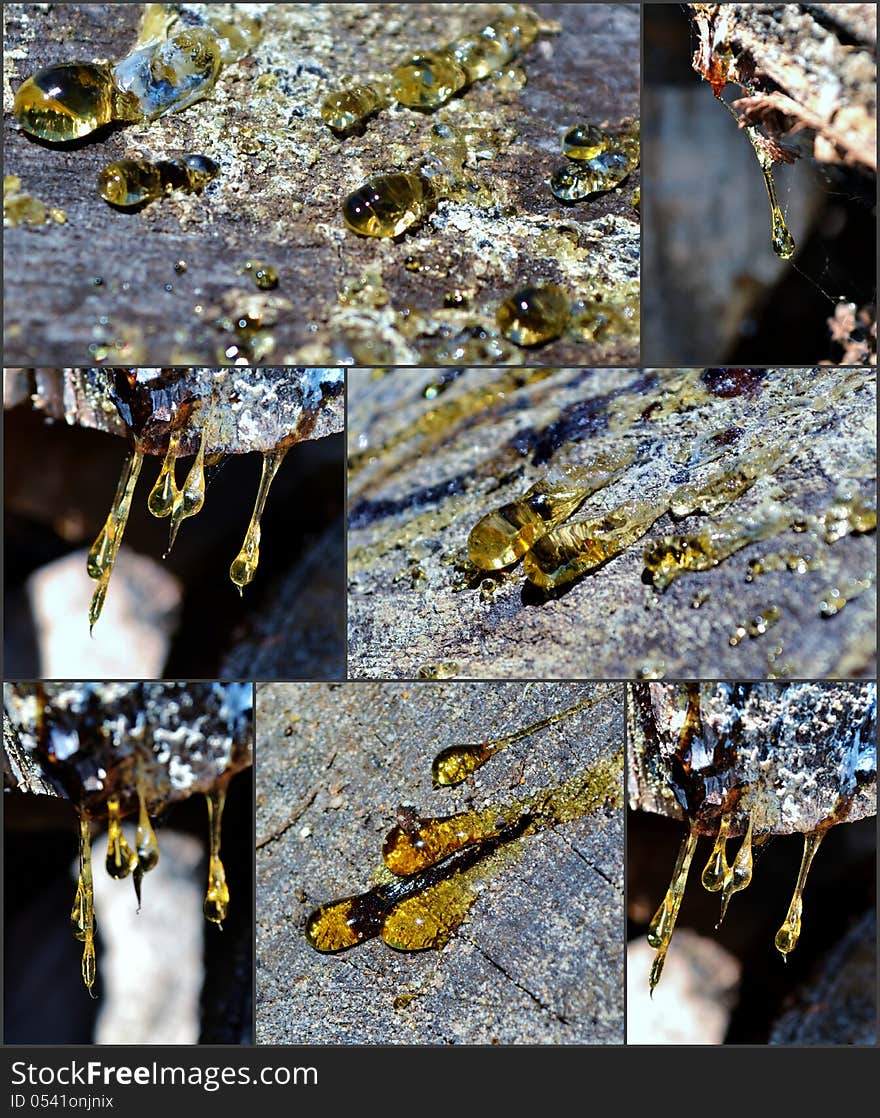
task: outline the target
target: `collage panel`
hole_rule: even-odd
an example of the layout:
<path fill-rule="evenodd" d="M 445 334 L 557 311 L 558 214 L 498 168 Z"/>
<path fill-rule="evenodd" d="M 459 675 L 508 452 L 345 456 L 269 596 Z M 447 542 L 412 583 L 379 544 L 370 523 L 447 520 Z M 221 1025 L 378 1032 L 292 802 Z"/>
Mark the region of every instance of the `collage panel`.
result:
<path fill-rule="evenodd" d="M 140 1045 L 251 1044 L 253 1039 L 253 685 L 249 683 L 134 683 L 73 681 L 62 683 L 4 683 L 3 943 L 4 1045 Z"/>
<path fill-rule="evenodd" d="M 4 670 L 7 678 L 273 678 L 341 678 L 345 676 L 344 529 L 344 371 L 338 368 L 266 368 L 246 372 L 218 368 L 4 370 Z"/>
<path fill-rule="evenodd" d="M 866 368 L 818 368 L 349 370 L 348 473 L 349 674 L 375 678 L 677 678 L 870 677 L 876 673 L 876 376 Z"/>
<path fill-rule="evenodd" d="M 7 364 L 299 364 L 541 363 L 582 360 L 636 364 L 639 352 L 640 225 L 639 144 L 640 5 L 636 4 L 273 4 L 3 6 L 7 77 L 4 87 L 5 348 Z"/>
<path fill-rule="evenodd" d="M 628 780 L 627 861 L 627 1039 L 629 1044 L 767 1044 L 779 1046 L 872 1046 L 877 1044 L 877 709 L 876 682 L 773 682 L 637 683 L 627 684 Z"/>
<path fill-rule="evenodd" d="M 854 4 L 651 4 L 643 8 L 644 71 L 641 103 L 645 123 L 644 302 L 642 363 L 649 365 L 728 364 L 877 365 L 876 314 L 877 266 L 876 7 Z"/>
<path fill-rule="evenodd" d="M 436 1045 L 620 1045 L 623 1041 L 623 687 L 588 683 L 349 683 L 341 684 L 269 684 L 257 686 L 257 1044 Z"/>

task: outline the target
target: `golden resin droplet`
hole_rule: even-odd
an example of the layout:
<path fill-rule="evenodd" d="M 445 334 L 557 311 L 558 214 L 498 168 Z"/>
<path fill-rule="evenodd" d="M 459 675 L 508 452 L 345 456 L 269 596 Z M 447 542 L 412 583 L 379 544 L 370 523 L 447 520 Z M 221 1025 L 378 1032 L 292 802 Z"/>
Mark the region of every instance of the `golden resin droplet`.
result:
<path fill-rule="evenodd" d="M 87 569 L 89 576 L 99 582 L 91 600 L 89 612 L 90 632 L 100 616 L 106 596 L 113 567 L 119 550 L 130 511 L 133 495 L 144 457 L 143 451 L 135 447 L 125 461 L 112 507 L 105 523 L 88 554 Z"/>
<path fill-rule="evenodd" d="M 259 563 L 260 522 L 271 485 L 279 467 L 289 448 L 286 447 L 263 453 L 262 472 L 254 508 L 241 550 L 233 561 L 230 567 L 230 578 L 241 590 L 253 580 Z"/>
<path fill-rule="evenodd" d="M 124 209 L 134 208 L 159 199 L 172 192 L 197 193 L 219 173 L 219 166 L 213 161 L 202 155 L 188 155 L 172 160 L 149 161 L 124 159 L 110 163 L 101 172 L 98 179 L 98 192 L 105 201 L 114 206 Z"/>
<path fill-rule="evenodd" d="M 452 786 L 460 783 L 477 770 L 494 755 L 519 740 L 557 723 L 592 705 L 595 700 L 589 699 L 511 733 L 482 743 L 456 745 L 448 747 L 436 755 L 432 763 L 432 781 L 435 787 Z"/>
<path fill-rule="evenodd" d="M 352 231 L 362 236 L 377 237 L 396 237 L 418 224 L 430 213 L 434 206 L 434 194 L 427 180 L 418 174 L 401 172 L 376 175 L 344 199 L 342 213 L 344 221 Z"/>
<path fill-rule="evenodd" d="M 108 842 L 105 866 L 108 874 L 115 879 L 122 879 L 129 875 L 138 863 L 138 858 L 125 839 L 121 824 L 119 800 L 114 797 L 107 800 L 108 820 Z"/>
<path fill-rule="evenodd" d="M 396 100 L 407 107 L 421 109 L 433 109 L 443 104 L 466 85 L 468 80 L 466 72 L 456 59 L 454 52 L 447 48 L 414 56 L 392 72 L 392 91 Z"/>
<path fill-rule="evenodd" d="M 170 431 L 167 451 L 160 472 L 148 498 L 148 508 L 151 514 L 159 519 L 171 515 L 174 504 L 179 492 L 176 484 L 175 475 L 176 460 L 181 439 L 182 431 L 179 429 Z"/>
<path fill-rule="evenodd" d="M 775 936 L 775 946 L 785 958 L 796 946 L 800 935 L 803 904 L 803 893 L 807 878 L 813 859 L 824 836 L 825 830 L 810 833 L 804 835 L 804 848 L 796 886 L 785 920 Z"/>
<path fill-rule="evenodd" d="M 634 451 L 627 449 L 616 456 L 603 455 L 592 462 L 580 472 L 577 479 L 563 482 L 543 479 L 531 487 L 521 498 L 486 515 L 471 530 L 468 541 L 469 560 L 481 570 L 497 570 L 515 563 L 543 536 L 565 520 L 590 496 L 619 476 L 623 468 L 631 463 Z"/>
<path fill-rule="evenodd" d="M 653 962 L 649 979 L 651 994 L 659 981 L 683 897 L 691 862 L 697 845 L 698 833 L 696 823 L 692 822 L 689 831 L 680 848 L 670 885 L 665 897 L 651 921 L 647 933 L 648 944 L 657 951 Z"/>
<path fill-rule="evenodd" d="M 718 924 L 719 928 L 726 914 L 727 908 L 733 894 L 747 888 L 751 883 L 753 871 L 753 854 L 752 850 L 753 828 L 753 815 L 750 815 L 747 829 L 734 861 L 725 874 L 722 889 L 722 904 Z"/>
<path fill-rule="evenodd" d="M 530 286 L 517 291 L 502 303 L 497 310 L 496 319 L 500 333 L 516 345 L 525 347 L 541 345 L 562 335 L 571 317 L 571 301 L 567 292 L 557 285 L 548 284 L 541 286 Z"/>
<path fill-rule="evenodd" d="M 497 811 L 467 812 L 444 817 L 427 818 L 414 816 L 402 824 L 398 824 L 388 832 L 383 847 L 383 859 L 388 869 L 400 876 L 409 876 L 447 858 L 454 852 L 499 834 L 499 821 Z"/>
<path fill-rule="evenodd" d="M 666 504 L 635 499 L 624 502 L 603 516 L 590 520 L 559 527 L 542 537 L 524 558 L 523 572 L 532 583 L 545 590 L 555 589 L 600 566 L 617 555 L 645 534 L 666 509 Z"/>
<path fill-rule="evenodd" d="M 198 451 L 182 488 L 176 492 L 172 505 L 168 548 L 166 554 L 170 553 L 182 521 L 197 514 L 203 506 L 205 497 L 205 459 L 206 447 L 212 430 L 213 404 L 212 399 L 201 433 Z"/>
<path fill-rule="evenodd" d="M 389 98 L 383 89 L 377 84 L 366 83 L 352 86 L 345 89 L 328 94 L 322 103 L 321 112 L 322 120 L 334 131 L 344 133 L 362 123 L 371 115 L 388 105 Z"/>
<path fill-rule="evenodd" d="M 96 956 L 94 942 L 94 896 L 91 857 L 91 825 L 89 817 L 81 809 L 79 817 L 79 874 L 75 899 L 71 915 L 71 922 L 75 938 L 83 943 L 81 971 L 84 982 L 91 995 L 96 976 Z"/>
<path fill-rule="evenodd" d="M 772 169 L 772 164 L 769 160 L 765 163 L 759 155 L 763 179 L 770 203 L 771 217 L 771 244 L 776 255 L 783 259 L 788 259 L 794 254 L 796 246 L 794 239 L 787 226 L 781 210 L 776 192 Z"/>
<path fill-rule="evenodd" d="M 114 120 L 133 120 L 139 117 L 135 101 L 118 90 L 113 82 L 110 66 L 99 63 L 73 62 L 43 69 L 24 81 L 16 92 L 13 110 L 20 127 L 26 132 L 46 141 L 61 143 L 79 139 Z"/>
<path fill-rule="evenodd" d="M 141 905 L 141 885 L 144 874 L 153 869 L 159 860 L 159 846 L 149 818 L 140 779 L 138 783 L 138 795 L 139 811 L 135 834 L 136 842 L 136 863 L 133 870 L 133 880 L 139 913 Z"/>
<path fill-rule="evenodd" d="M 220 858 L 222 815 L 225 802 L 225 788 L 217 788 L 206 795 L 209 820 L 209 862 L 208 881 L 204 906 L 204 916 L 211 922 L 221 925 L 227 914 L 229 899 L 229 891 L 226 883 L 224 867 Z"/>
<path fill-rule="evenodd" d="M 726 858 L 726 846 L 731 820 L 731 814 L 725 814 L 721 818 L 715 844 L 701 876 L 701 881 L 705 889 L 713 892 L 721 889 L 728 871 L 728 866 Z"/>

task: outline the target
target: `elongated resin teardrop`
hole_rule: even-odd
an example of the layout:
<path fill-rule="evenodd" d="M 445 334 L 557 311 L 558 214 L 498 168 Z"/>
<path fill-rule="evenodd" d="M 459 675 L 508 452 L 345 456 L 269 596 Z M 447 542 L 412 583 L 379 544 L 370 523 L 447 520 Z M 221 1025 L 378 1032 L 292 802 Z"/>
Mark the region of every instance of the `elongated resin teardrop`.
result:
<path fill-rule="evenodd" d="M 103 608 L 113 567 L 120 547 L 130 511 L 134 492 L 144 457 L 143 451 L 136 447 L 127 458 L 122 471 L 113 504 L 104 526 L 90 549 L 87 559 L 87 570 L 90 577 L 98 582 L 91 601 L 89 612 L 90 630 L 94 628 Z"/>
<path fill-rule="evenodd" d="M 824 830 L 804 834 L 804 848 L 796 886 L 783 924 L 775 935 L 775 947 L 785 958 L 796 946 L 800 937 L 803 906 L 803 894 L 812 861 L 825 834 Z"/>
<path fill-rule="evenodd" d="M 427 181 L 418 174 L 397 172 L 375 176 L 357 190 L 347 196 L 343 204 L 343 218 L 350 229 L 363 236 L 380 237 L 397 237 L 420 222 L 434 209 L 434 195 Z"/>
<path fill-rule="evenodd" d="M 230 566 L 230 578 L 241 590 L 252 581 L 256 573 L 259 560 L 259 547 L 261 535 L 260 523 L 270 488 L 279 467 L 289 448 L 283 447 L 263 454 L 261 477 L 254 508 L 242 547 Z"/>
<path fill-rule="evenodd" d="M 515 742 L 558 723 L 591 706 L 595 700 L 588 699 L 513 732 L 482 743 L 454 745 L 440 751 L 432 761 L 432 781 L 435 787 L 452 786 L 460 783 L 484 764 L 493 756 Z"/>
<path fill-rule="evenodd" d="M 227 914 L 230 896 L 225 877 L 225 871 L 220 857 L 223 808 L 225 804 L 225 788 L 217 788 L 206 795 L 209 823 L 209 858 L 208 881 L 204 905 L 204 916 L 211 922 L 221 925 Z"/>
<path fill-rule="evenodd" d="M 139 812 L 135 835 L 136 864 L 133 870 L 133 878 L 139 911 L 141 903 L 141 885 L 144 874 L 150 871 L 159 863 L 159 848 L 157 839 L 150 820 L 143 791 L 139 786 L 138 791 Z"/>
<path fill-rule="evenodd" d="M 190 155 L 173 160 L 152 162 L 145 160 L 120 160 L 110 164 L 101 171 L 98 181 L 98 191 L 102 198 L 110 204 L 122 208 L 133 208 L 157 200 L 174 191 L 192 193 L 199 191 L 219 173 L 219 166 L 207 157 L 199 155 Z"/>
<path fill-rule="evenodd" d="M 81 965 L 81 971 L 84 982 L 91 996 L 96 976 L 96 955 L 94 941 L 94 894 L 91 859 L 91 821 L 82 809 L 79 815 L 79 874 L 75 898 L 71 916 L 71 923 L 75 937 L 84 944 Z"/>
<path fill-rule="evenodd" d="M 14 114 L 21 128 L 28 133 L 41 139 L 59 143 L 80 139 L 114 120 L 137 120 L 140 116 L 136 99 L 124 95 L 114 86 L 110 65 L 85 62 L 73 62 L 44 68 L 24 81 L 16 92 L 13 108 Z"/>
<path fill-rule="evenodd" d="M 206 487 L 205 468 L 205 457 L 207 444 L 212 434 L 213 400 L 209 405 L 208 414 L 203 424 L 198 450 L 183 486 L 176 494 L 172 504 L 168 551 L 173 547 L 182 520 L 198 514 L 204 504 Z"/>
<path fill-rule="evenodd" d="M 359 84 L 328 94 L 321 105 L 321 119 L 334 131 L 344 133 L 356 127 L 374 113 L 387 106 L 390 99 L 385 91 L 377 84 Z"/>
<path fill-rule="evenodd" d="M 652 965 L 649 979 L 651 994 L 659 981 L 685 890 L 690 866 L 697 844 L 698 832 L 696 823 L 692 823 L 688 833 L 680 848 L 669 889 L 649 925 L 647 939 L 650 946 L 657 951 Z"/>
<path fill-rule="evenodd" d="M 158 477 L 148 497 L 148 509 L 153 516 L 160 518 L 170 516 L 178 493 L 175 477 L 176 460 L 179 449 L 182 431 L 178 429 L 170 431 L 167 451 Z"/>
<path fill-rule="evenodd" d="M 753 873 L 753 855 L 752 848 L 753 828 L 754 816 L 750 815 L 746 832 L 736 856 L 733 862 L 726 871 L 722 886 L 722 903 L 719 921 L 719 927 L 724 918 L 730 901 L 734 893 L 744 890 L 750 885 Z"/>
<path fill-rule="evenodd" d="M 719 891 L 722 887 L 729 869 L 726 858 L 726 845 L 731 822 L 731 814 L 726 814 L 721 817 L 717 836 L 712 851 L 701 876 L 701 881 L 705 889 L 712 892 Z"/>

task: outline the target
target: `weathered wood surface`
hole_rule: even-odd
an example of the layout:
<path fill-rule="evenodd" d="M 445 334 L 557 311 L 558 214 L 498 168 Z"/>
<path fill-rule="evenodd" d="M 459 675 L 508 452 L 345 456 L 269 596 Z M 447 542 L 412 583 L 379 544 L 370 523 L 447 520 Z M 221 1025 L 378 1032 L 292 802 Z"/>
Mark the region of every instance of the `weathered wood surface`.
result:
<path fill-rule="evenodd" d="M 692 478 L 709 439 L 727 430 L 737 446 L 801 446 L 794 458 L 717 514 L 719 518 L 750 514 L 772 495 L 813 515 L 829 507 L 839 487 L 858 486 L 870 501 L 877 458 L 874 374 L 865 370 L 770 370 L 756 395 L 714 396 L 699 373 L 565 369 L 515 384 L 511 372 L 467 370 L 434 401 L 423 394 L 439 377 L 437 370 L 349 371 L 349 673 L 356 678 L 402 678 L 434 672 L 473 678 L 731 678 L 871 676 L 876 650 L 876 593 L 873 585 L 835 616 L 822 617 L 819 605 L 830 589 L 851 578 L 872 578 L 876 562 L 876 535 L 851 535 L 833 544 L 791 529 L 745 548 L 709 571 L 685 573 L 661 595 L 643 581 L 645 544 L 654 538 L 702 531 L 706 517 L 662 518 L 641 539 L 602 567 L 548 597 L 527 584 L 518 566 L 495 578 L 470 579 L 467 574 L 467 534 L 483 515 L 522 496 L 550 467 L 586 465 L 601 453 L 636 444 L 641 462 L 585 503 L 572 520 L 588 519 L 633 498 L 648 498 Z M 749 560 L 773 553 L 803 552 L 819 557 L 818 569 L 769 571 L 746 582 Z M 763 635 L 730 644 L 736 630 L 774 603 L 782 618 Z"/>
<path fill-rule="evenodd" d="M 622 687 L 590 684 L 266 684 L 257 688 L 257 1043 L 348 1043 L 440 1044 L 449 1043 L 623 1043 L 623 810 L 608 807 L 586 817 L 515 840 L 503 862 L 493 869 L 466 923 L 441 952 L 399 953 L 376 939 L 338 955 L 319 955 L 304 940 L 305 919 L 318 904 L 368 889 L 399 804 L 412 804 L 423 814 L 441 814 L 519 799 L 576 773 L 621 748 L 623 732 Z M 592 696 L 596 704 L 494 756 L 472 781 L 456 789 L 431 790 L 432 756 L 447 745 L 509 733 Z"/>
<path fill-rule="evenodd" d="M 529 80 L 522 91 L 502 92 L 490 81 L 478 83 L 432 116 L 399 109 L 380 114 L 361 135 L 338 141 L 319 119 L 320 100 L 347 75 L 378 76 L 412 52 L 482 26 L 500 11 L 499 5 L 263 5 L 264 38 L 251 57 L 224 70 L 210 99 L 152 123 L 113 130 L 63 149 L 32 141 L 18 129 L 11 112 L 13 93 L 25 76 L 59 60 L 122 57 L 135 38 L 139 5 L 5 5 L 4 171 L 20 176 L 24 190 L 67 213 L 67 223 L 5 230 L 5 345 L 8 364 L 77 364 L 107 352 L 107 363 L 166 365 L 216 362 L 233 336 L 213 324 L 253 300 L 274 319 L 275 350 L 263 360 L 281 364 L 418 363 L 469 323 L 490 327 L 499 302 L 525 281 L 561 281 L 575 296 L 638 279 L 639 226 L 632 200 L 640 178 L 636 171 L 624 188 L 572 206 L 558 204 L 542 181 L 558 165 L 561 134 L 578 120 L 616 121 L 638 112 L 639 6 L 634 4 L 538 4 L 541 16 L 560 21 L 560 34 L 543 36 L 520 60 Z M 413 164 L 435 121 L 478 130 L 493 155 L 473 162 L 472 173 L 494 202 L 490 208 L 443 202 L 422 228 L 394 242 L 360 238 L 345 229 L 340 212 L 342 198 L 373 174 Z M 165 158 L 196 151 L 219 162 L 222 174 L 199 196 L 176 195 L 133 214 L 114 211 L 97 196 L 95 181 L 106 162 L 125 157 Z M 511 361 L 637 361 L 638 337 L 587 343 L 568 337 L 535 352 L 509 347 Z M 239 270 L 251 257 L 273 265 L 281 278 L 277 292 L 258 292 Z M 444 297 L 458 290 L 469 302 L 460 309 L 444 308 Z"/>

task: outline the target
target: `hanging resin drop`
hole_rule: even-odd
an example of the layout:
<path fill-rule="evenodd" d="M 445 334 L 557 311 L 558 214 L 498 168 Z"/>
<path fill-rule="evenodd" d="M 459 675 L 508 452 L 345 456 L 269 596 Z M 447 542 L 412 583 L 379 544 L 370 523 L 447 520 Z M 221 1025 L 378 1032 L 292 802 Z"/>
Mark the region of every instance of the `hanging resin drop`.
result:
<path fill-rule="evenodd" d="M 260 522 L 271 485 L 279 467 L 289 448 L 285 447 L 264 453 L 261 476 L 255 505 L 242 547 L 230 566 L 230 579 L 238 586 L 240 591 L 254 579 L 259 560 L 259 546 L 261 534 Z"/>
<path fill-rule="evenodd" d="M 696 823 L 691 823 L 689 832 L 680 848 L 670 885 L 664 898 L 649 925 L 647 939 L 650 946 L 657 951 L 651 969 L 649 980 L 651 994 L 659 981 L 683 897 L 691 862 L 697 845 L 698 833 Z"/>
<path fill-rule="evenodd" d="M 726 858 L 726 846 L 731 820 L 731 814 L 725 814 L 720 818 L 718 833 L 709 859 L 702 873 L 701 881 L 705 889 L 711 892 L 719 891 L 723 885 L 729 869 Z"/>
<path fill-rule="evenodd" d="M 741 891 L 748 887 L 751 883 L 753 871 L 753 854 L 752 850 L 753 828 L 753 815 L 750 815 L 747 829 L 734 861 L 728 868 L 725 874 L 722 885 L 722 903 L 718 926 L 723 922 L 730 900 L 734 893 Z"/>
<path fill-rule="evenodd" d="M 127 877 L 138 864 L 138 858 L 127 842 L 123 833 L 120 815 L 120 807 L 118 798 L 113 797 L 107 800 L 108 822 L 106 868 L 108 875 L 117 880 Z"/>
<path fill-rule="evenodd" d="M 133 495 L 144 457 L 143 451 L 135 446 L 125 461 L 112 507 L 105 523 L 88 554 L 87 569 L 89 576 L 99 582 L 91 600 L 89 611 L 90 632 L 94 627 L 103 608 L 113 567 L 117 557 L 130 511 Z"/>
<path fill-rule="evenodd" d="M 775 936 L 775 946 L 784 958 L 796 947 L 800 936 L 803 905 L 803 893 L 808 875 L 813 859 L 824 836 L 825 830 L 810 833 L 804 835 L 804 847 L 797 882 L 785 920 Z"/>
<path fill-rule="evenodd" d="M 169 553 L 175 541 L 181 523 L 185 519 L 195 515 L 200 511 L 204 503 L 206 482 L 205 477 L 205 458 L 206 448 L 212 428 L 213 400 L 202 428 L 198 450 L 182 489 L 177 492 L 172 503 L 168 550 Z"/>
<path fill-rule="evenodd" d="M 225 788 L 217 788 L 206 795 L 209 823 L 209 858 L 208 881 L 203 909 L 206 919 L 221 926 L 226 917 L 230 898 L 225 876 L 225 871 L 220 857 L 222 818 L 225 801 Z"/>
<path fill-rule="evenodd" d="M 74 903 L 71 914 L 71 924 L 75 938 L 83 943 L 81 971 L 84 982 L 91 995 L 96 976 L 96 955 L 94 941 L 94 895 L 91 856 L 91 821 L 82 809 L 79 816 L 79 874 Z"/>
<path fill-rule="evenodd" d="M 174 504 L 179 492 L 176 485 L 175 474 L 176 460 L 178 453 L 182 431 L 179 429 L 170 431 L 167 451 L 158 477 L 149 495 L 147 504 L 151 514 L 159 519 L 171 515 Z"/>
<path fill-rule="evenodd" d="M 159 848 L 157 839 L 151 823 L 142 789 L 138 787 L 138 800 L 139 808 L 135 836 L 136 864 L 133 870 L 133 878 L 139 911 L 141 904 L 141 885 L 144 874 L 150 871 L 157 865 L 159 858 Z"/>

